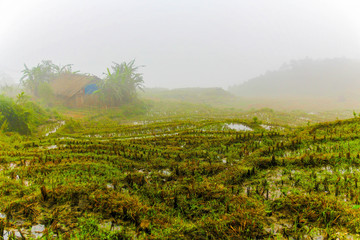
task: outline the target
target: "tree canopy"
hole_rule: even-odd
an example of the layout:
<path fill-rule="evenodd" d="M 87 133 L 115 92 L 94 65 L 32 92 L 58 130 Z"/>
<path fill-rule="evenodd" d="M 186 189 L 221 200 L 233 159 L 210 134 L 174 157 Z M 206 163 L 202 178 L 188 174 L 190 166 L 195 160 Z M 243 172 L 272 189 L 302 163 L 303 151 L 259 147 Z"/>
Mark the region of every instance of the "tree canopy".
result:
<path fill-rule="evenodd" d="M 138 71 L 142 66 L 135 65 L 135 59 L 128 62 L 122 62 L 121 64 L 114 62 L 112 66 L 108 68 L 103 79 L 98 85 L 98 90 L 94 92 L 98 95 L 100 101 L 106 106 L 119 106 L 124 104 L 133 102 L 137 97 L 137 90 L 143 90 L 143 75 Z M 26 65 L 23 71 L 23 75 L 20 81 L 21 85 L 34 96 L 37 97 L 49 99 L 43 92 L 50 92 L 51 90 L 48 84 L 57 77 L 65 73 L 72 73 L 72 65 L 70 64 L 63 66 L 57 65 L 48 60 L 40 62 L 37 66 L 30 68 Z"/>

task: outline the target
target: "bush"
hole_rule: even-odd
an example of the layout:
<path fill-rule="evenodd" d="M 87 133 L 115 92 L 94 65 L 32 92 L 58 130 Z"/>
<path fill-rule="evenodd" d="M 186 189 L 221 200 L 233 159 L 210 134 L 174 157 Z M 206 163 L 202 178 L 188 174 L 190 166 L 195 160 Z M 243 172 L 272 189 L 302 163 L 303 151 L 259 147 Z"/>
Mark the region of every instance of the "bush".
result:
<path fill-rule="evenodd" d="M 20 106 L 15 104 L 11 99 L 4 96 L 0 96 L 0 110 L 1 114 L 0 121 L 0 126 L 2 126 L 2 129 L 5 133 L 6 131 L 13 132 L 17 132 L 24 135 L 26 134 L 30 134 L 31 132 L 29 126 L 28 127 L 29 117 L 30 113 Z"/>
<path fill-rule="evenodd" d="M 30 101 L 20 102 L 16 103 L 10 98 L 0 94 L 0 128 L 2 132 L 16 132 L 22 135 L 28 135 L 35 130 L 40 125 L 45 123 L 49 118 L 50 114 L 35 103 Z"/>

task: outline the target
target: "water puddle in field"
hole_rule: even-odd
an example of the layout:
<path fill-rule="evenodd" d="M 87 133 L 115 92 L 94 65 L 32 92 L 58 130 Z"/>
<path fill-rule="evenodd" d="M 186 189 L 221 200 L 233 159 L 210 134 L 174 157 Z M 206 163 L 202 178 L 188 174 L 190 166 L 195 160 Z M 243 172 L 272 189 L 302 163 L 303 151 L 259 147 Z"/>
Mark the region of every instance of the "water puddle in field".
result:
<path fill-rule="evenodd" d="M 55 149 L 59 147 L 56 145 L 52 145 L 45 148 L 50 149 Z"/>
<path fill-rule="evenodd" d="M 270 131 L 271 130 L 273 129 L 273 126 L 263 124 L 259 125 L 266 130 Z"/>
<path fill-rule="evenodd" d="M 108 141 L 110 140 L 106 138 L 112 138 L 115 140 L 132 140 L 143 139 L 160 137 L 175 136 L 179 134 L 178 132 L 174 132 L 176 133 L 171 133 L 155 134 L 139 136 L 135 136 L 136 134 L 127 135 L 123 136 L 122 134 L 114 133 L 104 134 L 86 135 L 83 137 L 90 138 L 98 138 L 102 139 L 98 141 Z M 134 136 L 136 137 L 131 137 Z"/>
<path fill-rule="evenodd" d="M 64 144 L 62 145 L 56 145 L 44 146 L 40 146 L 39 149 L 43 149 L 50 150 L 56 149 L 60 147 L 65 147 L 68 145 Z"/>
<path fill-rule="evenodd" d="M 31 233 L 32 237 L 37 238 L 42 237 L 43 233 L 45 229 L 45 226 L 41 224 L 36 225 L 32 226 L 31 231 Z"/>
<path fill-rule="evenodd" d="M 17 165 L 14 163 L 10 163 L 9 166 L 10 169 L 14 169 Z"/>
<path fill-rule="evenodd" d="M 162 174 L 166 176 L 170 176 L 171 175 L 171 171 L 170 173 L 169 169 L 165 169 L 161 171 Z"/>
<path fill-rule="evenodd" d="M 45 136 L 49 136 L 51 134 L 56 133 L 59 128 L 64 125 L 65 125 L 65 121 L 61 121 L 57 123 L 54 128 L 46 133 L 45 132 Z"/>
<path fill-rule="evenodd" d="M 149 123 L 151 121 L 135 121 L 134 120 L 133 125 L 145 125 Z"/>
<path fill-rule="evenodd" d="M 32 226 L 31 230 L 30 230 L 23 228 L 17 229 L 13 228 L 9 229 L 4 229 L 3 233 L 2 234 L 3 238 L 0 238 L 5 240 L 12 239 L 39 239 L 43 237 L 45 230 L 45 226 L 41 224 L 37 224 L 37 225 Z M 23 222 L 25 221 L 17 221 L 14 225 L 20 226 L 25 223 Z M 51 239 L 57 239 L 58 235 L 54 234 Z M 116 228 L 116 226 L 112 228 Z"/>
<path fill-rule="evenodd" d="M 8 230 L 10 231 L 4 230 L 3 235 L 3 239 L 6 240 L 10 239 L 11 236 L 15 235 L 16 239 L 22 239 L 22 236 L 20 232 L 19 231 L 19 230 L 16 229 L 12 230 Z M 24 230 L 21 230 L 23 232 L 24 234 Z"/>
<path fill-rule="evenodd" d="M 16 239 L 23 239 L 22 233 L 23 234 L 25 238 L 26 237 L 30 236 L 34 238 L 38 238 L 43 236 L 43 231 L 45 230 L 45 226 L 41 224 L 40 224 L 33 226 L 31 230 L 31 233 L 26 229 L 21 228 L 20 231 L 17 229 L 9 229 L 5 230 L 4 228 L 3 236 L 2 234 L 4 240 L 10 239 L 11 237 L 15 236 Z M 15 222 L 15 225 L 19 226 L 25 223 L 23 222 L 25 221 L 19 220 Z M 4 219 L 7 217 L 6 214 L 2 213 L 0 213 L 0 219 Z M 21 234 L 20 232 L 21 230 Z"/>
<path fill-rule="evenodd" d="M 331 167 L 332 166 L 324 166 L 326 167 L 321 167 L 321 170 L 325 171 L 331 174 L 333 174 L 334 171 L 333 170 Z"/>
<path fill-rule="evenodd" d="M 281 232 L 282 232 L 283 229 L 291 229 L 293 226 L 293 224 L 289 221 L 286 219 L 278 219 L 274 217 L 269 217 L 269 220 L 272 222 L 270 226 L 266 228 L 265 227 L 265 232 L 266 231 L 275 235 L 276 236 L 282 236 Z"/>
<path fill-rule="evenodd" d="M 69 137 L 61 137 L 58 139 L 63 140 L 77 140 L 75 138 Z"/>
<path fill-rule="evenodd" d="M 232 123 L 228 124 L 224 124 L 224 128 L 226 129 L 226 128 L 238 131 L 253 131 L 253 129 L 245 125 L 236 123 Z"/>
<path fill-rule="evenodd" d="M 283 127 L 270 125 L 262 124 L 260 126 L 264 129 L 268 131 L 275 130 L 282 131 L 286 129 Z"/>

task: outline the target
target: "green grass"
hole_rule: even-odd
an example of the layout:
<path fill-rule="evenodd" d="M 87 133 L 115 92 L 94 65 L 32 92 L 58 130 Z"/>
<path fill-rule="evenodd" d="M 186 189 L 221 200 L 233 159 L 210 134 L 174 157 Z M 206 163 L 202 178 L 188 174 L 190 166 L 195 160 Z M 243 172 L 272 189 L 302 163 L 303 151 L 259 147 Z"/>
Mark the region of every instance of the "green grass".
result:
<path fill-rule="evenodd" d="M 88 109 L 82 110 L 81 118 L 63 118 L 67 122 L 55 132 L 45 137 L 45 132 L 57 126 L 52 123 L 30 137 L 17 134 L 2 134 L 0 140 L 0 213 L 6 214 L 6 218 L 0 220 L 6 230 L 20 230 L 28 235 L 32 225 L 41 224 L 45 225 L 44 239 L 50 239 L 54 236 L 61 239 L 179 239 L 281 239 L 290 237 L 299 238 L 325 236 L 333 238 L 349 235 L 356 239 L 360 231 L 359 205 L 360 185 L 360 149 L 359 144 L 360 118 L 324 122 L 335 118 L 336 114 L 309 114 L 302 112 L 279 112 L 268 109 L 245 111 L 230 109 L 218 109 L 203 105 L 163 103 L 152 102 L 147 110 L 128 117 L 123 117 L 124 109 L 118 111 L 111 109 L 93 112 Z M 236 131 L 226 127 L 229 122 L 248 126 L 253 131 Z M 267 130 L 262 125 L 272 126 L 274 130 Z"/>

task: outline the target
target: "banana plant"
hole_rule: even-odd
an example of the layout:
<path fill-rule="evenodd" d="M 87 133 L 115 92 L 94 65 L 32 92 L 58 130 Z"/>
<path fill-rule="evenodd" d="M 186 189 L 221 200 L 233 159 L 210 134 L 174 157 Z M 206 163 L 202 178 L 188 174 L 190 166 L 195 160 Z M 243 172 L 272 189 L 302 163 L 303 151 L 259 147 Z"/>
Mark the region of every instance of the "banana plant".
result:
<path fill-rule="evenodd" d="M 105 78 L 102 82 L 100 86 L 100 90 L 98 92 L 107 105 L 116 106 L 133 101 L 137 95 L 137 89 L 143 90 L 143 83 L 144 83 L 142 74 L 137 72 L 140 66 L 135 66 L 135 60 L 128 62 L 129 63 L 124 62 L 120 64 L 114 62 L 110 69 L 108 68 Z"/>
<path fill-rule="evenodd" d="M 49 60 L 44 60 L 33 68 L 29 68 L 25 63 L 23 72 L 22 70 L 23 75 L 20 80 L 20 84 L 26 89 L 30 91 L 34 96 L 38 97 L 39 95 L 38 89 L 41 84 L 50 82 L 58 76 L 64 73 L 78 73 L 72 71 L 72 64 L 68 64 L 64 66 L 54 64 Z"/>

